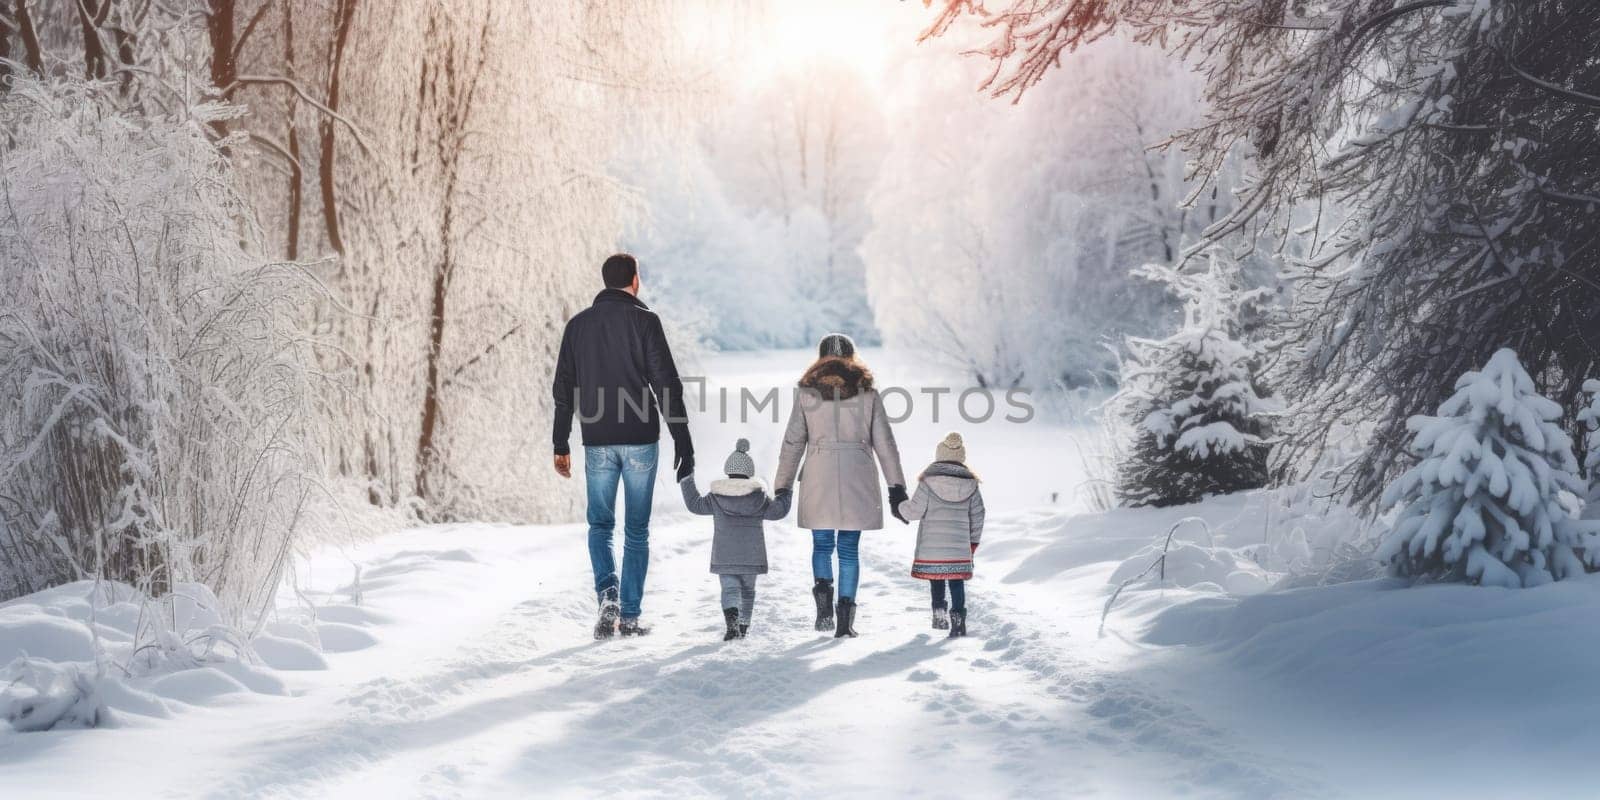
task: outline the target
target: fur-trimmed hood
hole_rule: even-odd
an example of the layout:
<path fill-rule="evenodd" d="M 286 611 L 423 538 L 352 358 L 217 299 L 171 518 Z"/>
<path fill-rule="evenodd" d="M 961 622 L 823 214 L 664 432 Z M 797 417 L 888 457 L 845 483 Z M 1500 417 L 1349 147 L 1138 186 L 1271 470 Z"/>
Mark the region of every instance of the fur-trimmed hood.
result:
<path fill-rule="evenodd" d="M 799 388 L 817 390 L 825 400 L 847 400 L 874 388 L 872 372 L 855 358 L 826 357 L 819 359 L 810 366 L 799 381 Z"/>
<path fill-rule="evenodd" d="M 765 484 L 758 479 L 729 477 L 712 481 L 709 487 L 709 496 L 710 502 L 727 514 L 743 517 L 759 517 L 768 505 L 768 497 Z"/>
<path fill-rule="evenodd" d="M 936 461 L 929 465 L 918 478 L 936 495 L 947 502 L 960 502 L 965 500 L 977 490 L 978 478 L 963 464 L 945 461 Z"/>
<path fill-rule="evenodd" d="M 745 496 L 752 493 L 765 491 L 765 484 L 758 479 L 730 477 L 714 480 L 709 487 L 709 493 L 729 497 Z"/>

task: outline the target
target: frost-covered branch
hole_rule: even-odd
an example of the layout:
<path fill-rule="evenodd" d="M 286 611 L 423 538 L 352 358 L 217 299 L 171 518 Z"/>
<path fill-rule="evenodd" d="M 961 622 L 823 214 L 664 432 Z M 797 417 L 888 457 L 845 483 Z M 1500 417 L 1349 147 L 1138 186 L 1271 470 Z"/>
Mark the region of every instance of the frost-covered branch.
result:
<path fill-rule="evenodd" d="M 1369 507 L 1409 458 L 1404 451 L 1406 419 L 1439 406 L 1456 377 L 1507 345 L 1518 352 L 1541 390 L 1570 405 L 1585 378 L 1600 372 L 1600 355 L 1587 339 L 1600 293 L 1600 261 L 1589 244 L 1600 237 L 1600 217 L 1583 198 L 1600 195 L 1600 124 L 1600 70 L 1589 33 L 1600 26 L 1600 4 L 1571 0 L 1506 3 L 1457 0 L 1321 0 L 1308 4 L 1263 0 L 1006 0 L 991 4 L 946 0 L 928 36 L 944 34 L 963 18 L 998 35 L 980 54 L 996 69 L 986 88 L 999 94 L 1034 92 L 1047 74 L 1085 45 L 1117 31 L 1184 59 L 1203 75 L 1207 118 L 1176 137 L 1201 174 L 1216 173 L 1243 149 L 1249 173 L 1228 213 L 1207 231 L 1204 245 L 1250 229 L 1301 229 L 1285 260 L 1295 287 L 1295 309 L 1278 335 L 1282 347 L 1274 382 L 1296 401 L 1294 434 L 1278 452 L 1285 475 L 1303 475 L 1320 461 L 1328 430 L 1343 430 L 1367 438 L 1369 446 L 1338 473 L 1342 493 Z"/>

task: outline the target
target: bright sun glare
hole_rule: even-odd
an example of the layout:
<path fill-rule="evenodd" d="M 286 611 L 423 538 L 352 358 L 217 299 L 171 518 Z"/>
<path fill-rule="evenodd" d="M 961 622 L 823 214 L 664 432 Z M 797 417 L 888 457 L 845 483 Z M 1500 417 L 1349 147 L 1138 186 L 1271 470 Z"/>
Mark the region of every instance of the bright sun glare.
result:
<path fill-rule="evenodd" d="M 889 43 L 882 38 L 883 18 L 872 8 L 872 4 L 855 0 L 848 3 L 834 2 L 785 3 L 771 17 L 772 59 L 785 66 L 824 62 L 835 62 L 863 68 L 870 72 L 882 62 Z"/>
<path fill-rule="evenodd" d="M 896 23 L 908 22 L 916 9 L 894 0 L 787 0 L 773 3 L 754 15 L 745 31 L 744 58 L 741 67 L 743 80 L 749 84 L 762 83 L 781 73 L 803 72 L 815 67 L 832 65 L 859 71 L 867 80 L 875 82 L 881 75 L 899 38 L 908 41 L 915 35 L 913 28 Z"/>

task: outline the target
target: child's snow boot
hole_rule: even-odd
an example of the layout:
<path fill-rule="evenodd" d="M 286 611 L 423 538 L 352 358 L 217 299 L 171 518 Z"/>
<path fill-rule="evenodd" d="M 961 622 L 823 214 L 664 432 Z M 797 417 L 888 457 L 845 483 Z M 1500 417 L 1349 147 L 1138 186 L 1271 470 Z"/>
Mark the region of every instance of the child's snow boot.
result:
<path fill-rule="evenodd" d="M 605 590 L 599 598 L 599 618 L 594 629 L 594 638 L 598 640 L 612 637 L 615 631 L 617 621 L 620 614 L 620 607 L 618 601 L 617 589 L 613 587 Z"/>
<path fill-rule="evenodd" d="M 947 609 L 943 607 L 934 607 L 932 610 L 932 628 L 935 630 L 948 630 L 950 627 L 950 617 Z"/>
<path fill-rule="evenodd" d="M 819 579 L 814 580 L 813 594 L 816 605 L 817 613 L 815 624 L 815 631 L 826 631 L 834 629 L 835 625 L 833 602 L 833 583 L 831 579 Z"/>
<path fill-rule="evenodd" d="M 738 608 L 733 607 L 723 609 L 726 627 L 725 634 L 722 641 L 731 641 L 741 636 L 739 629 L 738 618 Z"/>
<path fill-rule="evenodd" d="M 960 611 L 951 611 L 949 614 L 949 638 L 956 638 L 966 636 L 966 612 L 962 610 Z"/>
<path fill-rule="evenodd" d="M 650 634 L 650 628 L 644 626 L 640 623 L 639 618 L 623 618 L 618 627 L 618 632 L 622 637 L 637 636 L 644 636 Z"/>
<path fill-rule="evenodd" d="M 742 623 L 738 625 L 739 631 L 739 638 L 746 638 L 748 634 L 749 627 L 749 623 Z"/>
<path fill-rule="evenodd" d="M 839 598 L 837 605 L 836 615 L 837 625 L 835 632 L 835 638 L 847 637 L 854 637 L 858 635 L 853 627 L 856 605 L 852 598 Z"/>

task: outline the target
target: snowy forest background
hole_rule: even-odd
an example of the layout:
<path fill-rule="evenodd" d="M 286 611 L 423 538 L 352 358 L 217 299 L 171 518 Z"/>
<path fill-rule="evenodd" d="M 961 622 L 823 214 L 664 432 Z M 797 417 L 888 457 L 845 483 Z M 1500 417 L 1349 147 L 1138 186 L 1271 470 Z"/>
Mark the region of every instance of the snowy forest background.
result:
<path fill-rule="evenodd" d="M 547 467 L 548 379 L 563 322 L 595 293 L 598 262 L 616 248 L 640 254 L 646 295 L 684 352 L 809 346 L 824 331 L 940 354 L 980 386 L 1111 392 L 1104 503 L 1169 505 L 1235 489 L 1313 482 L 1323 497 L 1381 517 L 1387 541 L 1360 550 L 1412 575 L 1527 585 L 1588 570 L 1600 556 L 1584 501 L 1600 456 L 1594 445 L 1600 224 L 1600 63 L 1585 38 L 1600 10 L 1583 0 L 1332 0 L 1177 3 L 1154 0 L 939 0 L 923 3 L 457 2 L 372 3 L 366 0 L 18 0 L 1 11 L 0 261 L 0 598 L 87 576 L 124 581 L 155 597 L 179 583 L 204 583 L 242 624 L 268 603 L 297 543 L 418 521 L 571 519 L 576 497 Z"/>

